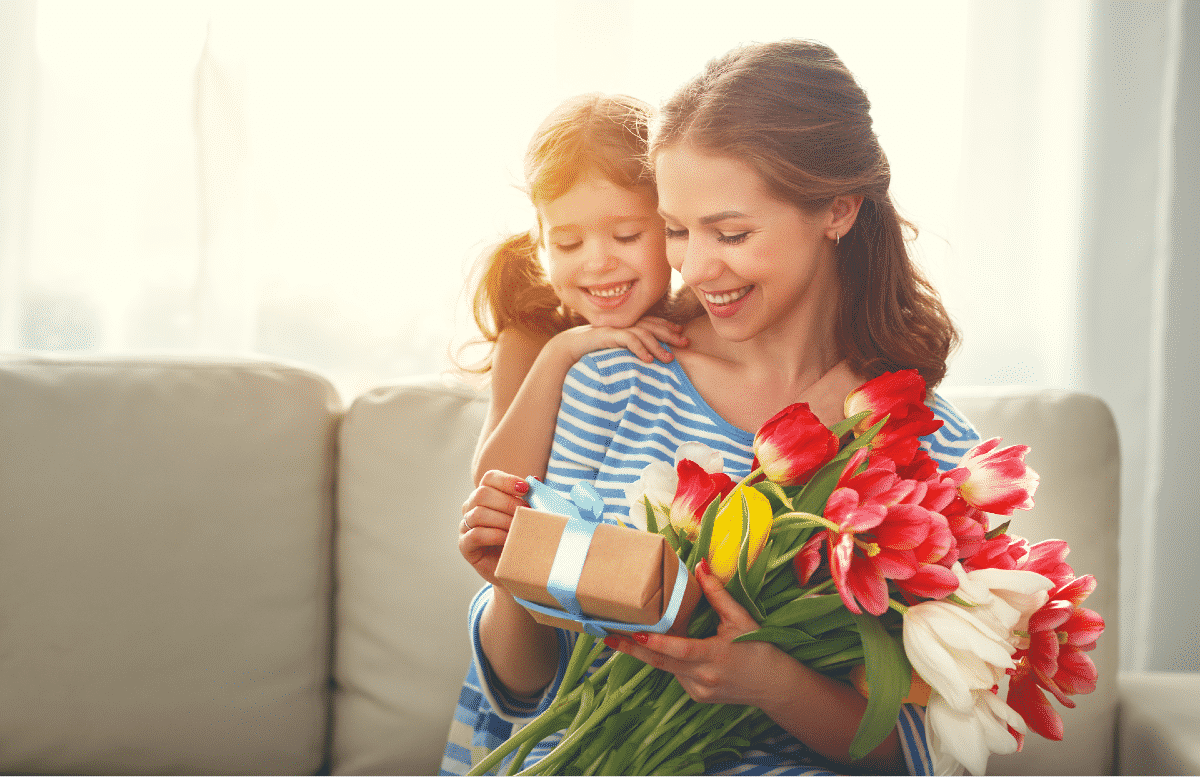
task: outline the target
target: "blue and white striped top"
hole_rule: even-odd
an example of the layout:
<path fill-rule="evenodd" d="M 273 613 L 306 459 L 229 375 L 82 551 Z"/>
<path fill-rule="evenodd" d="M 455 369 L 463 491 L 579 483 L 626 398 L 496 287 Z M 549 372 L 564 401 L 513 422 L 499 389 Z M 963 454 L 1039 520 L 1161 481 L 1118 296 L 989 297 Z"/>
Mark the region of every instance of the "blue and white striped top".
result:
<path fill-rule="evenodd" d="M 579 481 L 590 481 L 606 500 L 606 516 L 630 520 L 625 486 L 637 480 L 650 462 L 658 459 L 674 466 L 676 451 L 683 442 L 698 441 L 722 453 L 725 472 L 737 480 L 750 472 L 754 434 L 729 424 L 706 403 L 676 361 L 645 363 L 625 349 L 609 349 L 587 355 L 571 369 L 566 378 L 546 482 L 566 493 Z M 463 774 L 511 735 L 512 730 L 548 708 L 562 678 L 576 634 L 558 629 L 560 663 L 554 680 L 540 699 L 530 702 L 511 698 L 493 679 L 479 639 L 479 620 L 492 593 L 489 585 L 474 598 L 469 615 L 473 659 L 460 694 L 443 759 L 442 774 Z M 768 775 L 834 775 L 801 741 L 787 735 L 758 743 L 738 761 L 721 765 L 717 773 Z M 971 426 L 947 401 L 935 396 L 933 411 L 945 424 L 936 432 L 921 439 L 921 443 L 942 470 L 953 469 L 980 437 Z M 931 756 L 926 743 L 923 708 L 904 704 L 897 724 L 909 774 L 932 774 Z M 555 733 L 533 750 L 526 765 L 545 755 L 560 738 Z"/>
<path fill-rule="evenodd" d="M 609 349 L 588 354 L 570 370 L 565 382 L 546 482 L 564 493 L 579 481 L 591 482 L 605 499 L 607 514 L 626 520 L 630 514 L 625 490 L 651 461 L 659 460 L 674 466 L 676 452 L 683 442 L 698 441 L 722 453 L 725 472 L 737 481 L 749 473 L 753 457 L 754 433 L 738 428 L 719 416 L 697 391 L 677 361 L 644 363 L 626 349 Z M 920 441 L 942 470 L 952 469 L 980 439 L 971 425 L 947 401 L 936 395 L 932 408 L 936 417 L 944 422 L 942 428 Z"/>

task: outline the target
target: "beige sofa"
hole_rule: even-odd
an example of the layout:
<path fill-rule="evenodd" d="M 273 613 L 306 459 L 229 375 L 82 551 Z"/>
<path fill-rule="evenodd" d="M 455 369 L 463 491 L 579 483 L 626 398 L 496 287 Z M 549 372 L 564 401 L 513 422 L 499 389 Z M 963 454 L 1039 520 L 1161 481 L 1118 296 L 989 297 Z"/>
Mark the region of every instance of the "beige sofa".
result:
<path fill-rule="evenodd" d="M 468 461 L 485 408 L 480 394 L 439 378 L 420 378 L 368 392 L 344 406 L 326 379 L 291 365 L 248 360 L 56 359 L 14 355 L 0 361 L 0 773 L 435 774 L 468 655 L 465 610 L 480 582 L 455 551 L 460 506 L 469 491 Z M 1162 712 L 1159 685 L 1182 676 L 1128 678 L 1123 691 L 1117 679 L 1117 441 L 1111 415 L 1098 399 L 1068 392 L 991 389 L 946 392 L 986 435 L 1034 446 L 1028 460 L 1043 476 L 1034 512 L 1018 515 L 1014 530 L 1032 539 L 1068 539 L 1077 573 L 1094 572 L 1102 583 L 1089 602 L 1110 624 L 1094 656 L 1102 674 L 1098 690 L 1065 714 L 1067 739 L 1058 745 L 1031 737 L 1024 753 L 991 760 L 992 773 L 1107 774 L 1117 767 L 1118 711 L 1122 710 L 1122 767 L 1126 772 L 1200 771 L 1195 729 Z"/>

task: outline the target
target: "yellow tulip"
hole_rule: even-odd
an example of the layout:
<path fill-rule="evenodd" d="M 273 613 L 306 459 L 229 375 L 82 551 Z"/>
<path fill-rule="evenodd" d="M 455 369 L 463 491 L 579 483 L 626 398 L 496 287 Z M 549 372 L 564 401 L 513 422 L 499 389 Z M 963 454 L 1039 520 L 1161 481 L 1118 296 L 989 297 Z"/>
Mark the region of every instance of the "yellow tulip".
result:
<path fill-rule="evenodd" d="M 752 565 L 766 544 L 773 520 L 773 512 L 769 500 L 758 490 L 745 485 L 739 485 L 732 491 L 725 505 L 715 516 L 709 549 L 707 557 L 711 570 L 725 584 L 736 574 L 742 539 L 742 497 L 744 496 L 748 508 L 749 544 L 747 566 Z"/>

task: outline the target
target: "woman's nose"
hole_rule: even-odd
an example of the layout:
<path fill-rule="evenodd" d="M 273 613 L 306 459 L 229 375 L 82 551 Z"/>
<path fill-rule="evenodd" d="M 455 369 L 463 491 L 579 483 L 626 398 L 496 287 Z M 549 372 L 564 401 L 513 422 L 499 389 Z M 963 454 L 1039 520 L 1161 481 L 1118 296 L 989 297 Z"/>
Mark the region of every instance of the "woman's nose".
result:
<path fill-rule="evenodd" d="M 721 262 L 705 251 L 698 241 L 689 240 L 683 250 L 683 260 L 679 267 L 679 271 L 683 280 L 687 285 L 695 287 L 720 275 L 721 271 Z"/>

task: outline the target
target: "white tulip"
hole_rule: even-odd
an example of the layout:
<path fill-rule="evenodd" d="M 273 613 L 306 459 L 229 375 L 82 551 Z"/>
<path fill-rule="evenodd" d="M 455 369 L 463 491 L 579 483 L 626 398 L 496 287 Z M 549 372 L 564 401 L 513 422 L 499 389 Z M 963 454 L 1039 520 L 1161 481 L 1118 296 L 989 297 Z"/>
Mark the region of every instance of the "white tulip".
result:
<path fill-rule="evenodd" d="M 660 526 L 669 519 L 669 507 L 674 498 L 678 483 L 678 477 L 674 468 L 665 462 L 656 460 L 644 468 L 639 479 L 626 486 L 625 493 L 630 507 L 629 522 L 641 530 L 647 530 L 644 500 L 648 498 L 656 519 Z"/>
<path fill-rule="evenodd" d="M 723 457 L 720 452 L 702 443 L 693 441 L 688 441 L 681 444 L 676 453 L 675 460 L 676 467 L 682 459 L 688 459 L 694 462 L 710 474 L 716 474 L 724 471 Z"/>
<path fill-rule="evenodd" d="M 968 607 L 949 600 L 926 601 L 910 607 L 904 617 L 903 638 L 904 650 L 915 670 L 933 688 L 926 715 L 930 746 L 938 773 L 954 773 L 958 763 L 977 775 L 983 773 L 989 754 L 1014 752 L 1018 744 L 1006 726 L 1025 732 L 1025 722 L 991 691 L 1003 681 L 1006 670 L 1015 667 L 1011 657 L 1020 642 L 1014 632 L 1046 601 L 1052 582 L 1037 573 L 1014 570 L 979 570 L 965 573 L 957 562 L 953 568 L 960 581 L 957 597 L 969 603 Z"/>
<path fill-rule="evenodd" d="M 990 753 L 1007 754 L 1017 751 L 1018 742 L 1008 730 L 1009 726 L 1025 735 L 1027 728 L 1024 720 L 994 693 L 989 690 L 972 691 L 976 701 L 968 712 L 961 712 L 950 706 L 943 697 L 936 694 L 931 695 L 926 713 L 927 738 L 933 759 L 934 773 L 940 775 L 961 774 L 964 767 L 974 775 L 984 775 Z"/>

